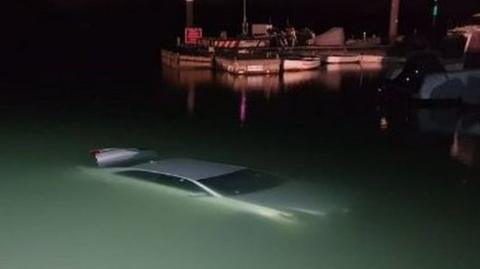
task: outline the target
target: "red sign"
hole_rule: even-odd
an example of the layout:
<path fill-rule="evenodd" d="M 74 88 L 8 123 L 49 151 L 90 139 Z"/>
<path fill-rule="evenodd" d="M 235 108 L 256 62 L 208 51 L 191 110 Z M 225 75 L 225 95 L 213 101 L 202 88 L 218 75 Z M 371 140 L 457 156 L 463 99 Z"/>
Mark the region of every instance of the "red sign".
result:
<path fill-rule="evenodd" d="M 185 28 L 185 44 L 194 45 L 196 45 L 203 37 L 203 33 L 202 28 Z"/>

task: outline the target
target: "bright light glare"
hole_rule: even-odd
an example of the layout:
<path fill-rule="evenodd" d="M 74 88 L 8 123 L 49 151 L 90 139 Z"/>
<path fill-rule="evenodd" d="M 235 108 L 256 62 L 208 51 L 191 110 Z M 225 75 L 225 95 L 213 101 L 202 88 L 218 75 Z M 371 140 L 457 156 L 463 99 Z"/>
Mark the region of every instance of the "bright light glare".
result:
<path fill-rule="evenodd" d="M 300 212 L 311 215 L 315 216 L 326 217 L 327 215 L 328 214 L 322 211 L 317 211 L 311 210 L 300 208 L 291 208 L 292 210 Z"/>
<path fill-rule="evenodd" d="M 297 222 L 295 215 L 291 213 L 278 210 L 241 201 L 240 201 L 225 197 L 220 197 L 213 200 L 215 203 L 237 210 L 250 213 L 276 221 L 282 223 L 292 224 Z"/>

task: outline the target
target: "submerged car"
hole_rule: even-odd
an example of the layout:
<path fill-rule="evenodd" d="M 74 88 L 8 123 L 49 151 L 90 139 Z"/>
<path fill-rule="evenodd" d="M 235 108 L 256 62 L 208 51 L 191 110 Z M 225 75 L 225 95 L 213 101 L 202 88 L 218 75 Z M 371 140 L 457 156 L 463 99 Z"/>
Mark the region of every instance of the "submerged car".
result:
<path fill-rule="evenodd" d="M 288 215 L 299 213 L 318 216 L 324 216 L 338 210 L 342 213 L 347 212 L 346 208 L 334 203 L 330 193 L 320 193 L 311 183 L 288 181 L 276 176 L 241 166 L 191 159 L 172 159 L 158 160 L 154 158 L 155 154 L 151 151 L 135 149 L 104 149 L 91 151 L 97 162 L 97 165 L 111 173 L 121 176 L 150 182 L 164 186 L 181 190 L 189 193 L 191 197 L 198 197 L 207 196 L 217 198 L 226 198 L 246 203 L 253 206 L 277 210 Z"/>

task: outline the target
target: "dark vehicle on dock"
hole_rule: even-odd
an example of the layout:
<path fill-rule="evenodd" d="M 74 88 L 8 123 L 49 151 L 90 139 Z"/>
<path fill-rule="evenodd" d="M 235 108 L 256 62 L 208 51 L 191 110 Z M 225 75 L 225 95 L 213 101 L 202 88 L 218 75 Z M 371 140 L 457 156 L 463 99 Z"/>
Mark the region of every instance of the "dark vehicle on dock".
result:
<path fill-rule="evenodd" d="M 399 104 L 403 105 L 412 103 L 412 97 L 418 93 L 426 76 L 435 73 L 441 73 L 446 71 L 445 68 L 435 53 L 425 52 L 413 53 L 408 59 L 402 70 L 398 74 L 393 76 L 383 83 L 379 90 L 381 102 L 387 105 L 392 105 Z"/>

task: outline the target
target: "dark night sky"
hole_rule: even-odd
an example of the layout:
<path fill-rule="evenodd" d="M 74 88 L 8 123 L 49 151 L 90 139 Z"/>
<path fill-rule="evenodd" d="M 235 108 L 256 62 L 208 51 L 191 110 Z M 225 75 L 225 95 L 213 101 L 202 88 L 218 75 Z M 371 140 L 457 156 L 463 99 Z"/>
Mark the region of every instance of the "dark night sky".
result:
<path fill-rule="evenodd" d="M 287 18 L 294 24 L 301 26 L 308 26 L 317 31 L 321 31 L 333 26 L 345 26 L 347 30 L 356 33 L 367 31 L 381 34 L 386 32 L 391 0 L 370 0 L 366 1 L 350 0 L 286 0 L 280 1 L 270 0 L 250 1 L 249 10 L 251 22 L 266 22 L 271 18 L 274 23 L 284 25 Z M 407 32 L 411 31 L 415 28 L 422 29 L 427 28 L 430 21 L 431 7 L 431 0 L 402 0 L 401 28 Z M 234 18 L 239 22 L 240 18 L 241 1 L 203 0 L 197 0 L 198 16 L 200 25 L 206 25 L 218 31 L 220 27 L 216 24 L 212 24 L 211 6 L 227 11 L 222 15 L 213 15 L 214 17 L 219 16 L 221 22 L 227 22 Z M 476 12 L 480 12 L 480 0 L 440 0 L 442 5 L 441 9 L 443 20 L 451 24 L 460 21 Z"/>
<path fill-rule="evenodd" d="M 159 48 L 164 45 L 173 43 L 176 36 L 182 33 L 184 21 L 184 0 L 27 0 L 9 2 L 0 17 L 3 37 L 0 46 L 4 55 L 2 63 L 7 63 L 9 71 L 30 68 L 30 73 L 43 78 L 37 70 L 58 70 L 79 73 L 95 70 L 127 69 L 142 66 L 149 66 L 157 63 Z M 319 33 L 333 26 L 345 26 L 347 33 L 359 35 L 362 31 L 386 35 L 390 0 L 250 0 L 248 9 L 250 22 L 268 22 L 269 18 L 277 26 L 284 26 L 287 19 L 296 27 L 307 26 Z M 238 33 L 240 29 L 242 0 L 196 0 L 196 22 L 210 35 L 218 35 L 221 30 L 226 30 L 232 35 Z M 428 0 L 402 0 L 401 31 L 411 33 L 415 27 L 421 31 L 427 29 L 430 21 L 430 8 Z M 480 0 L 441 0 L 442 25 L 451 24 L 463 20 L 480 11 Z"/>
<path fill-rule="evenodd" d="M 63 17 L 67 21 L 79 20 L 83 23 L 101 25 L 114 25 L 110 22 L 118 22 L 119 27 L 125 27 L 124 23 L 128 22 L 130 27 L 164 31 L 167 36 L 172 35 L 182 29 L 184 19 L 183 0 L 41 0 L 35 1 L 31 0 L 22 4 L 16 4 L 15 10 L 10 12 L 10 19 L 26 25 L 33 15 L 36 21 L 41 23 L 49 20 L 53 17 Z M 388 19 L 390 0 L 263 0 L 249 0 L 249 19 L 253 22 L 267 22 L 271 20 L 276 25 L 284 25 L 287 19 L 293 24 L 299 27 L 308 26 L 317 32 L 322 31 L 332 26 L 345 26 L 348 32 L 357 34 L 363 31 L 385 34 L 387 29 L 386 23 Z M 227 30 L 233 34 L 238 32 L 241 19 L 242 0 L 196 0 L 196 20 L 197 24 L 204 27 L 207 33 L 216 35 L 220 30 Z M 405 32 L 410 32 L 415 28 L 421 30 L 427 28 L 430 18 L 432 0 L 402 0 L 401 29 Z M 446 24 L 454 24 L 477 12 L 480 12 L 480 0 L 440 0 L 442 21 Z"/>
<path fill-rule="evenodd" d="M 332 20 L 337 24 L 351 25 L 355 24 L 366 25 L 376 25 L 388 15 L 390 0 L 304 0 L 249 0 L 249 12 L 252 21 L 268 21 L 270 17 L 275 22 L 284 22 L 287 17 L 292 21 L 301 24 L 332 24 Z M 124 6 L 130 6 L 134 12 L 152 7 L 158 11 L 157 15 L 171 19 L 178 17 L 183 17 L 183 0 L 57 0 L 40 0 L 32 7 L 43 10 L 61 7 L 66 10 L 85 10 L 90 11 L 100 8 L 109 7 L 114 13 L 117 8 Z M 241 0 L 196 0 L 198 23 L 216 28 L 220 28 L 219 24 L 228 25 L 233 24 L 233 20 L 239 20 L 241 15 Z M 441 9 L 443 16 L 455 21 L 480 11 L 480 0 L 440 0 L 442 7 Z M 402 11 L 405 22 L 412 19 L 421 20 L 429 16 L 431 0 L 402 0 Z M 112 13 L 103 15 L 108 17 Z"/>

